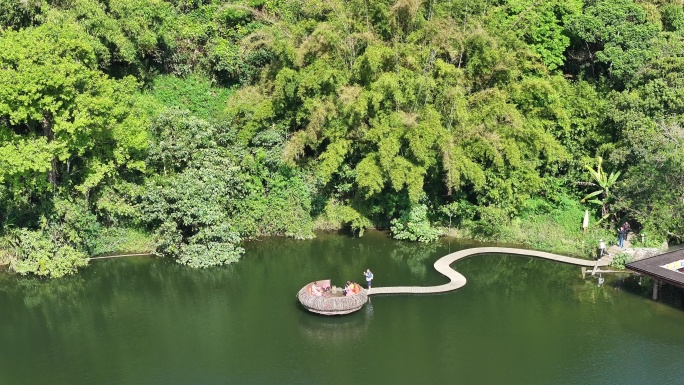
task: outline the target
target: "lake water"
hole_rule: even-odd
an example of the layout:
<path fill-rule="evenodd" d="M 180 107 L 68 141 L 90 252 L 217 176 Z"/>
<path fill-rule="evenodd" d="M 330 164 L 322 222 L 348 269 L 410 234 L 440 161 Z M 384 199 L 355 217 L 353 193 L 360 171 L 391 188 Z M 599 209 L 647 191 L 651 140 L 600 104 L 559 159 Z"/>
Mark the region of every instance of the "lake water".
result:
<path fill-rule="evenodd" d="M 578 267 L 524 257 L 492 255 L 475 256 L 451 265 L 469 279 L 465 288 L 447 294 L 422 296 L 375 296 L 361 311 L 344 317 L 321 317 L 302 310 L 295 297 L 298 290 L 312 280 L 330 278 L 338 285 L 350 278 L 363 283 L 362 271 L 369 267 L 375 274 L 374 286 L 415 285 L 438 285 L 447 280 L 431 268 L 434 261 L 445 254 L 474 245 L 445 240 L 437 244 L 421 245 L 393 241 L 377 231 L 360 238 L 324 234 L 311 241 L 272 239 L 247 243 L 245 257 L 234 266 L 196 271 L 159 258 L 139 257 L 95 261 L 78 276 L 46 282 L 0 274 L 0 384 L 389 384 L 450 383 L 485 384 L 684 384 L 684 310 L 648 300 L 648 288 L 640 289 L 635 279 L 622 281 L 610 276 L 603 288 L 597 288 L 596 279 L 583 279 Z"/>

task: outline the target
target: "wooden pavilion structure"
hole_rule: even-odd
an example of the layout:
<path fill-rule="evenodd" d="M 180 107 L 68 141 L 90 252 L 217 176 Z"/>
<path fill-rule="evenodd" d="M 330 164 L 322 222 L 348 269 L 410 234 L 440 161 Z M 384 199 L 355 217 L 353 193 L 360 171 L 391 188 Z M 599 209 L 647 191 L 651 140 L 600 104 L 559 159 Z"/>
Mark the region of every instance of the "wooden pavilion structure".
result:
<path fill-rule="evenodd" d="M 684 289 L 684 249 L 680 249 L 632 262 L 627 264 L 626 268 L 639 273 L 653 278 L 653 288 L 652 299 L 658 300 L 658 291 L 661 284 L 666 283 Z"/>

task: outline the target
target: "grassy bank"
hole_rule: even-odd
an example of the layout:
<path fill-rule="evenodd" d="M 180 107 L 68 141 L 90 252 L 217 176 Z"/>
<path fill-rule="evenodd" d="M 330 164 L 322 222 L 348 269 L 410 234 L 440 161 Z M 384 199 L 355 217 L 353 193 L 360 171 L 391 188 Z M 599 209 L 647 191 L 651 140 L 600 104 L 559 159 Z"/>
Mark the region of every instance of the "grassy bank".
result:
<path fill-rule="evenodd" d="M 151 234 L 136 229 L 124 228 L 110 228 L 102 231 L 95 242 L 90 256 L 110 255 L 116 253 L 154 253 L 155 249 L 155 243 Z"/>
<path fill-rule="evenodd" d="M 615 234 L 598 224 L 596 218 L 590 218 L 590 224 L 586 231 L 582 231 L 582 222 L 585 208 L 575 201 L 570 199 L 563 199 L 558 202 L 553 203 L 540 199 L 531 199 L 519 215 L 511 219 L 504 218 L 497 221 L 465 221 L 451 233 L 455 236 L 483 241 L 519 244 L 538 250 L 576 257 L 590 259 L 594 257 L 599 243 L 599 239 L 603 238 L 607 244 L 614 240 Z"/>

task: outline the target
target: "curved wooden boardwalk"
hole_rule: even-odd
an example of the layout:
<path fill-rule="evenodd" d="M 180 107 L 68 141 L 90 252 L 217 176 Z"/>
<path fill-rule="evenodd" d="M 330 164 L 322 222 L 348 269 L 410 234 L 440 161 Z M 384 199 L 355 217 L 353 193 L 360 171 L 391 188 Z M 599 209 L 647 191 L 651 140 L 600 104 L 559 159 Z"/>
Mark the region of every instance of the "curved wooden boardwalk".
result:
<path fill-rule="evenodd" d="M 609 260 L 603 259 L 596 261 L 568 257 L 540 251 L 510 248 L 492 247 L 482 247 L 462 250 L 446 255 L 435 262 L 434 266 L 436 270 L 450 279 L 450 282 L 444 285 L 423 287 L 421 286 L 410 286 L 378 287 L 369 289 L 367 295 L 384 294 L 423 294 L 438 293 L 456 290 L 462 287 L 466 284 L 466 278 L 461 274 L 451 268 L 450 265 L 456 261 L 477 254 L 503 254 L 527 256 L 542 258 L 575 265 L 595 268 L 597 267 L 609 265 Z"/>

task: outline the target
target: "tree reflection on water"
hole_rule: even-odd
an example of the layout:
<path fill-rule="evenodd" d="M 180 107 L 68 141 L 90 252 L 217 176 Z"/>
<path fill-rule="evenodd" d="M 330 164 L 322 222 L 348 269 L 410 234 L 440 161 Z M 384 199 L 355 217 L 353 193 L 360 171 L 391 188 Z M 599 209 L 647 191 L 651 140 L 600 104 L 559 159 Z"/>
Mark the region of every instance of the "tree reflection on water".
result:
<path fill-rule="evenodd" d="M 306 339 L 312 342 L 328 346 L 337 344 L 346 345 L 351 341 L 360 341 L 365 335 L 369 325 L 373 317 L 373 306 L 371 300 L 357 312 L 351 314 L 340 316 L 327 316 L 311 313 L 303 309 L 299 319 L 299 331 Z"/>
<path fill-rule="evenodd" d="M 428 269 L 432 269 L 432 262 L 429 261 L 433 259 L 440 247 L 439 243 L 431 243 L 427 244 L 419 243 L 400 242 L 398 246 L 391 251 L 390 258 L 396 263 L 400 265 L 405 264 L 408 268 L 413 276 L 422 279 L 426 277 Z"/>

